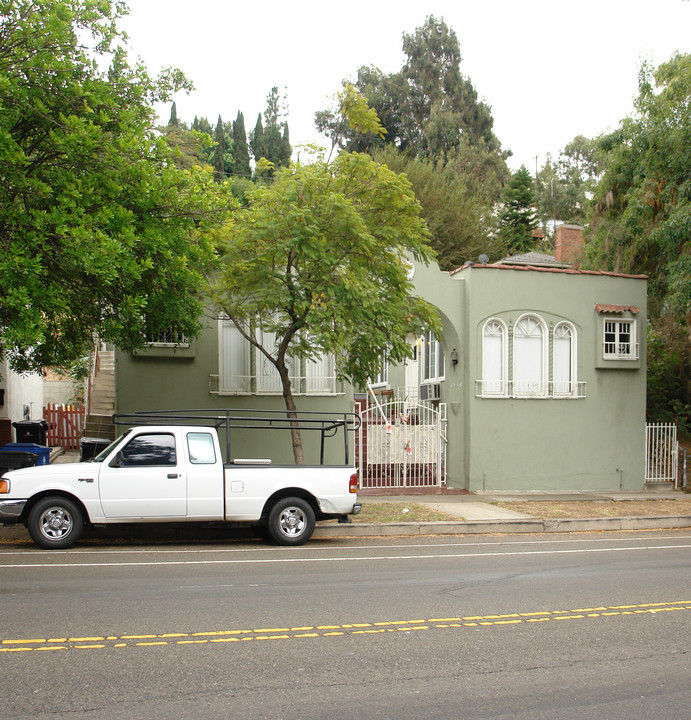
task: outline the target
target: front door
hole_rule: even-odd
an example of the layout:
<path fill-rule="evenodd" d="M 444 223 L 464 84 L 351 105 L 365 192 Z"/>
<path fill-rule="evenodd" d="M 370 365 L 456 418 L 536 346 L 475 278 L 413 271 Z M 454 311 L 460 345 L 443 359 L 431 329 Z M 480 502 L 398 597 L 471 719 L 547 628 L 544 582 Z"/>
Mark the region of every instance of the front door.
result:
<path fill-rule="evenodd" d="M 186 516 L 187 492 L 186 475 L 182 448 L 176 447 L 176 438 L 172 433 L 152 432 L 136 435 L 101 470 L 99 477 L 101 503 L 105 518 L 181 518 Z"/>

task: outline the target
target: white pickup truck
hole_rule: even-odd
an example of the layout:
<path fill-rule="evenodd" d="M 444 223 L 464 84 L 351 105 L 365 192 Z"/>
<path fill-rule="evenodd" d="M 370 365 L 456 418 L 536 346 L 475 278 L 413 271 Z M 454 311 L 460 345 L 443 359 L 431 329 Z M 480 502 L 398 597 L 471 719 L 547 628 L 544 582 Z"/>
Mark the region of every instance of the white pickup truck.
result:
<path fill-rule="evenodd" d="M 7 471 L 0 478 L 0 524 L 24 523 L 35 543 L 43 548 L 69 548 L 80 538 L 85 524 L 193 522 L 223 522 L 253 525 L 261 535 L 285 545 L 301 545 L 311 537 L 317 520 L 336 518 L 345 523 L 362 508 L 357 501 L 358 476 L 350 456 L 349 434 L 360 421 L 355 414 L 298 413 L 300 430 L 320 432 L 320 453 L 318 465 L 276 465 L 268 458 L 237 458 L 231 452 L 231 434 L 264 430 L 289 430 L 292 422 L 285 412 L 213 411 L 167 411 L 115 416 L 117 424 L 136 424 L 89 462 L 55 464 Z M 344 464 L 324 464 L 325 440 L 339 435 L 344 439 L 339 454 Z M 225 464 L 219 436 L 225 435 Z"/>

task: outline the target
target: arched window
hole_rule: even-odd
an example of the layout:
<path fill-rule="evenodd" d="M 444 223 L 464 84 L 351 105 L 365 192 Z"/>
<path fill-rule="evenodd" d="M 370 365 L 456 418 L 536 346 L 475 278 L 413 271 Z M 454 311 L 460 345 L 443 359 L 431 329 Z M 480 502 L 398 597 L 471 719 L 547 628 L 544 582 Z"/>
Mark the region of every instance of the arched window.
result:
<path fill-rule="evenodd" d="M 506 345 L 507 329 L 503 322 L 497 319 L 492 318 L 485 323 L 483 330 L 483 339 L 482 346 L 483 350 L 482 363 L 482 388 L 481 395 L 507 395 L 507 361 Z"/>
<path fill-rule="evenodd" d="M 541 318 L 533 315 L 527 315 L 520 318 L 514 327 L 513 344 L 513 394 L 517 396 L 546 396 L 547 385 L 546 381 L 546 328 Z"/>
<path fill-rule="evenodd" d="M 575 332 L 569 324 L 561 323 L 556 326 L 553 336 L 553 396 L 567 396 L 574 395 L 576 390 L 575 343 Z"/>

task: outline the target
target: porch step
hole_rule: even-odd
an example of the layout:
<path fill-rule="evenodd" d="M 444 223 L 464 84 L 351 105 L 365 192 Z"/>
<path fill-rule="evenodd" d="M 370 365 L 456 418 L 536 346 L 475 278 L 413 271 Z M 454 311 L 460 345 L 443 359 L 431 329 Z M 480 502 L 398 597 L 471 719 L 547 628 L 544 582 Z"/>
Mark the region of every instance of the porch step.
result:
<path fill-rule="evenodd" d="M 108 415 L 90 414 L 87 418 L 83 432 L 83 437 L 114 440 L 116 436 L 116 429 L 113 421 L 112 414 Z"/>
<path fill-rule="evenodd" d="M 652 493 L 664 493 L 675 490 L 674 483 L 670 482 L 645 482 L 645 491 Z"/>

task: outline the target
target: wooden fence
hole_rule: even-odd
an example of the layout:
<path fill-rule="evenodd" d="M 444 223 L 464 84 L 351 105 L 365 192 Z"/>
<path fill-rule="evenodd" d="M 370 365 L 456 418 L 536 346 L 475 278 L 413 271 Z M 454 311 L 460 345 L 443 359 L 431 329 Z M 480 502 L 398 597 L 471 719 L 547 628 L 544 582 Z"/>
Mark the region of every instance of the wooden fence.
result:
<path fill-rule="evenodd" d="M 58 405 L 50 405 L 44 406 L 43 417 L 48 424 L 47 433 L 47 444 L 52 447 L 59 446 L 66 450 L 79 450 L 85 422 L 85 408 L 82 404 Z"/>

